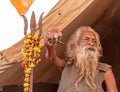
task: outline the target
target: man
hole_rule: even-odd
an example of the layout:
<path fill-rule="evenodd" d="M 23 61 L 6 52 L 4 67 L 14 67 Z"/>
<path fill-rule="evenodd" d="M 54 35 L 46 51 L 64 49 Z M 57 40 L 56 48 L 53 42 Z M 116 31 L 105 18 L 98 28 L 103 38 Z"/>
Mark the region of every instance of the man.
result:
<path fill-rule="evenodd" d="M 45 36 L 45 43 L 47 52 L 46 53 L 46 58 L 55 64 L 62 70 L 62 74 L 60 82 L 58 89 L 58 92 L 105 92 L 102 87 L 102 83 L 105 81 L 107 92 L 118 92 L 116 85 L 115 79 L 110 65 L 104 63 L 100 63 L 99 60 L 102 55 L 102 48 L 100 43 L 99 36 L 91 27 L 85 26 L 83 26 L 78 29 L 75 32 L 70 38 L 66 46 L 66 59 L 64 60 L 59 58 L 56 53 L 55 49 L 55 45 L 60 42 L 59 38 L 60 39 L 62 35 L 61 33 L 55 30 L 55 31 L 48 32 Z"/>

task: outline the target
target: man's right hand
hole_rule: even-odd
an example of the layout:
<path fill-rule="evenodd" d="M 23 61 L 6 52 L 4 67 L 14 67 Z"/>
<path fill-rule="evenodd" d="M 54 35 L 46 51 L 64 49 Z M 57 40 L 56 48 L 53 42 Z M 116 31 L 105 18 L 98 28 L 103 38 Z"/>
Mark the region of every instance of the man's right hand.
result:
<path fill-rule="evenodd" d="M 58 43 L 61 42 L 62 33 L 60 31 L 56 30 L 53 30 L 51 31 L 46 32 L 45 36 L 44 34 L 44 42 L 45 46 L 51 46 L 49 47 L 54 46 Z"/>
<path fill-rule="evenodd" d="M 56 30 L 51 30 L 53 31 L 49 31 L 45 34 L 44 39 L 44 43 L 46 47 L 46 59 L 50 60 L 52 62 L 57 65 L 60 70 L 62 70 L 63 66 L 64 68 L 65 63 L 66 62 L 58 57 L 55 49 L 55 45 L 57 45 L 57 43 L 65 44 L 61 42 L 62 33 L 61 32 Z"/>

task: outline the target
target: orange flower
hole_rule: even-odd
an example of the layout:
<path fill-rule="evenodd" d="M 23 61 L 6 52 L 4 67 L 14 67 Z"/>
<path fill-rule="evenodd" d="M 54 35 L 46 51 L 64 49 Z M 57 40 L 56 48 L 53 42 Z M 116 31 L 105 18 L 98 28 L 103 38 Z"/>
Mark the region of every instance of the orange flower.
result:
<path fill-rule="evenodd" d="M 40 56 L 40 54 L 41 50 L 40 50 L 42 46 L 40 43 L 40 40 L 37 33 L 37 35 L 32 35 L 30 34 L 25 36 L 24 45 L 23 49 L 21 50 L 24 57 L 23 56 L 23 60 L 22 64 L 21 64 L 24 69 L 25 76 L 24 81 L 24 85 L 23 83 L 24 88 L 24 92 L 29 92 L 30 88 L 29 87 L 30 83 L 29 85 L 30 80 L 30 76 L 33 69 L 38 63 L 39 62 L 41 61 Z"/>

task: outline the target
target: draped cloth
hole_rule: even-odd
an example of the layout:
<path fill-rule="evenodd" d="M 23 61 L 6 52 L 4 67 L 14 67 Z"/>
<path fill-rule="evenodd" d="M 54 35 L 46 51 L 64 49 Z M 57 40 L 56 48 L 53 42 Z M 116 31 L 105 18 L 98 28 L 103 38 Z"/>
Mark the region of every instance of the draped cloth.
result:
<path fill-rule="evenodd" d="M 8 62 L 8 60 L 4 58 L 0 59 L 0 87 L 12 85 L 23 85 L 24 81 L 24 70 L 21 65 L 21 62 Z M 61 73 L 61 71 L 53 64 L 49 62 L 44 59 L 42 60 L 45 60 L 41 62 L 37 64 L 38 65 L 34 68 L 33 75 L 33 82 L 36 83 L 40 82 L 47 83 L 53 83 L 58 84 L 60 79 Z"/>
<path fill-rule="evenodd" d="M 35 0 L 10 0 L 12 4 L 16 9 L 17 11 L 20 15 L 24 15 L 28 10 L 31 5 L 34 1 Z"/>

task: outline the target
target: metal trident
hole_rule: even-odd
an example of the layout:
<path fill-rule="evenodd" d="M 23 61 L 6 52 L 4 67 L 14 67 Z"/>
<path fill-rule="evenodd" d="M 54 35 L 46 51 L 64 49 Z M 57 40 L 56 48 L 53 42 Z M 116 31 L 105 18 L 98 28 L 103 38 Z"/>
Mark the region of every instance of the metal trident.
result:
<path fill-rule="evenodd" d="M 31 16 L 30 25 L 31 34 L 34 35 L 36 30 L 36 20 L 34 11 L 33 11 Z M 44 13 L 42 13 L 39 18 L 39 24 L 38 22 L 39 28 L 39 38 L 42 34 L 42 21 L 43 17 L 42 19 Z M 24 35 L 27 35 L 28 23 L 27 19 L 23 14 L 24 26 Z"/>
<path fill-rule="evenodd" d="M 31 35 L 33 36 L 35 34 L 36 30 L 36 20 L 34 11 L 33 11 L 31 16 L 30 25 Z M 39 39 L 41 37 L 42 33 L 42 19 L 43 13 L 42 13 L 39 18 L 39 24 L 38 22 L 39 28 Z M 28 23 L 27 19 L 23 14 L 24 26 L 24 35 L 27 35 Z M 33 70 L 31 71 L 30 80 L 30 92 L 33 92 Z M 34 52 L 31 53 L 34 54 Z"/>

